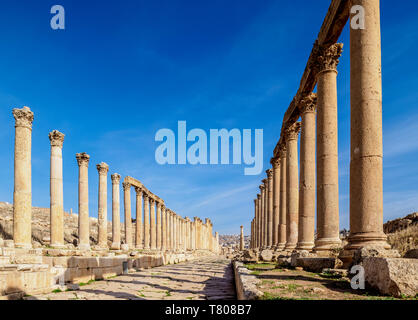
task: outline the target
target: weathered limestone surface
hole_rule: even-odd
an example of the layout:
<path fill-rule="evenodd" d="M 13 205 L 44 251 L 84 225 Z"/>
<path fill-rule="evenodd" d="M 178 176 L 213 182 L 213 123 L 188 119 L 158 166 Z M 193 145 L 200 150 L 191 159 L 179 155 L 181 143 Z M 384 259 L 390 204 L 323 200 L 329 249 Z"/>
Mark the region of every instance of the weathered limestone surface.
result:
<path fill-rule="evenodd" d="M 98 246 L 102 248 L 107 248 L 107 219 L 108 221 L 107 214 L 107 175 L 109 170 L 109 166 L 103 162 L 97 165 L 97 169 L 99 174 L 99 188 L 98 211 L 98 222 L 99 226 L 98 235 Z"/>
<path fill-rule="evenodd" d="M 21 109 L 13 109 L 13 115 L 15 119 L 15 145 L 14 150 L 15 154 L 14 163 L 14 191 L 13 195 L 14 211 L 14 230 L 13 230 L 15 246 L 25 248 L 31 248 L 31 225 L 32 207 L 31 172 L 31 142 L 32 124 L 34 117 L 33 112 L 26 106 Z"/>
<path fill-rule="evenodd" d="M 49 133 L 49 137 L 51 144 L 50 174 L 50 230 L 50 238 L 51 246 L 56 247 L 64 247 L 64 211 L 63 180 L 63 169 L 62 150 L 64 139 L 64 134 L 56 130 Z"/>
<path fill-rule="evenodd" d="M 120 249 L 121 241 L 120 218 L 120 181 L 121 177 L 118 173 L 111 174 L 112 184 L 112 242 L 111 249 L 118 250 Z"/>
<path fill-rule="evenodd" d="M 78 247 L 83 250 L 90 250 L 89 231 L 89 208 L 88 185 L 88 166 L 90 158 L 89 154 L 83 153 L 77 153 L 76 156 L 79 168 L 79 220 L 79 242 Z"/>

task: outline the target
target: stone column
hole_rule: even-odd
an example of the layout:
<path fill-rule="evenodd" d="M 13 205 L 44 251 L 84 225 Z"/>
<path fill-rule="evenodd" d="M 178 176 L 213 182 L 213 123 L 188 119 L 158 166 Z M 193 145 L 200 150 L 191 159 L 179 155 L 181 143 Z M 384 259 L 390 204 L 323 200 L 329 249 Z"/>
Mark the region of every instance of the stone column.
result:
<path fill-rule="evenodd" d="M 256 236 L 257 248 L 260 248 L 261 246 L 261 226 L 262 222 L 261 215 L 261 209 L 262 205 L 261 196 L 261 185 L 260 188 L 260 194 L 257 194 L 257 211 Z"/>
<path fill-rule="evenodd" d="M 167 242 L 167 250 L 172 250 L 172 224 L 171 213 L 169 209 L 167 207 L 166 211 L 167 219 L 167 235 L 168 233 Z"/>
<path fill-rule="evenodd" d="M 260 211 L 260 248 L 263 248 L 265 244 L 264 238 L 265 230 L 265 189 L 264 182 L 263 184 L 259 186 L 261 195 L 260 202 L 261 200 Z"/>
<path fill-rule="evenodd" d="M 273 202 L 273 237 L 272 242 L 273 240 L 273 246 L 277 248 L 279 241 L 279 232 L 280 210 L 280 160 L 277 156 L 277 158 L 272 158 L 271 163 L 273 167 L 273 196 L 272 194 Z"/>
<path fill-rule="evenodd" d="M 79 214 L 78 222 L 79 234 L 79 241 L 78 248 L 81 250 L 90 250 L 89 233 L 89 208 L 88 185 L 88 167 L 90 156 L 85 153 L 77 153 L 76 156 L 79 168 L 79 204 L 78 208 Z"/>
<path fill-rule="evenodd" d="M 177 217 L 175 213 L 173 213 L 173 250 L 176 251 L 177 251 L 178 246 L 177 243 L 178 243 L 177 238 Z"/>
<path fill-rule="evenodd" d="M 167 249 L 167 240 L 168 236 L 167 231 L 167 224 L 166 209 L 164 203 L 161 207 L 162 223 L 162 240 L 161 249 L 162 251 L 166 251 Z"/>
<path fill-rule="evenodd" d="M 313 67 L 317 69 L 317 176 L 317 237 L 315 244 L 314 251 L 317 252 L 323 251 L 325 255 L 334 247 L 340 246 L 339 232 L 338 169 L 338 124 L 337 101 L 337 67 L 342 50 L 342 44 L 335 44 L 330 47 L 325 49 L 316 45 L 315 49 L 317 57 L 316 62 Z"/>
<path fill-rule="evenodd" d="M 268 178 L 262 180 L 262 181 L 264 185 L 264 230 L 263 238 L 264 244 L 264 248 L 267 248 L 268 246 L 268 234 L 269 226 L 269 201 L 268 182 Z"/>
<path fill-rule="evenodd" d="M 287 213 L 287 155 L 286 146 L 282 145 L 279 152 L 280 156 L 280 196 L 279 229 L 278 242 L 277 249 L 279 250 L 283 250 L 285 246 L 287 239 L 287 229 L 286 225 Z"/>
<path fill-rule="evenodd" d="M 120 182 L 121 176 L 116 173 L 111 175 L 112 183 L 112 244 L 111 249 L 115 250 L 119 250 L 121 242 L 120 229 Z"/>
<path fill-rule="evenodd" d="M 149 197 L 147 193 L 145 193 L 143 194 L 144 204 L 144 249 L 149 250 L 150 248 L 150 214 Z"/>
<path fill-rule="evenodd" d="M 156 204 L 157 206 L 156 227 L 156 246 L 157 250 L 161 250 L 162 244 L 162 236 L 161 211 L 161 202 L 159 201 L 158 200 Z"/>
<path fill-rule="evenodd" d="M 376 245 L 389 249 L 386 236 L 383 231 L 383 180 L 382 101 L 381 56 L 380 7 L 380 0 L 367 1 L 363 0 L 352 0 L 352 5 L 360 5 L 364 8 L 365 16 L 365 29 L 350 29 L 351 97 L 351 150 L 350 173 L 350 233 L 345 253 L 351 256 L 354 250 L 369 244 Z"/>
<path fill-rule="evenodd" d="M 143 192 L 142 188 L 138 187 L 135 187 L 136 195 L 136 231 L 135 244 L 135 248 L 139 249 L 143 249 L 143 223 L 142 214 L 143 216 L 142 210 L 143 212 L 142 206 Z"/>
<path fill-rule="evenodd" d="M 64 134 L 56 130 L 49 133 L 49 137 L 51 144 L 50 173 L 50 242 L 52 247 L 59 248 L 64 248 L 64 218 L 63 195 L 63 171 L 62 150 L 64 139 Z"/>
<path fill-rule="evenodd" d="M 13 234 L 15 246 L 19 248 L 32 248 L 31 236 L 32 202 L 31 179 L 31 141 L 32 125 L 34 117 L 33 113 L 27 106 L 21 109 L 13 109 L 13 115 L 15 119 L 15 138 L 14 171 L 14 183 L 13 206 Z"/>
<path fill-rule="evenodd" d="M 155 250 L 157 249 L 156 228 L 156 220 L 155 203 L 155 199 L 150 197 L 150 242 L 151 250 Z"/>
<path fill-rule="evenodd" d="M 300 130 L 301 124 L 297 121 L 287 129 L 286 134 L 287 165 L 287 199 L 286 203 L 287 205 L 286 214 L 287 212 L 286 221 L 286 241 L 285 250 L 290 251 L 296 248 L 296 246 L 298 239 L 298 225 L 299 205 L 298 168 L 298 135 Z"/>
<path fill-rule="evenodd" d="M 257 246 L 257 229 L 258 211 L 258 198 L 254 199 L 255 215 L 253 229 L 253 248 L 256 248 Z"/>
<path fill-rule="evenodd" d="M 267 231 L 268 235 L 267 240 L 267 245 L 270 249 L 273 245 L 273 170 L 269 168 L 266 172 L 268 177 L 268 198 L 267 196 L 268 202 L 268 227 Z"/>
<path fill-rule="evenodd" d="M 315 137 L 316 133 L 315 124 L 316 94 L 312 93 L 300 101 L 300 107 L 302 115 L 302 126 L 300 144 L 300 173 L 299 196 L 299 225 L 297 250 L 306 250 L 311 251 L 314 245 L 315 221 Z"/>
<path fill-rule="evenodd" d="M 98 246 L 102 248 L 108 248 L 107 241 L 107 175 L 109 170 L 109 166 L 103 162 L 96 166 L 98 171 L 99 177 L 99 185 L 98 208 Z"/>
<path fill-rule="evenodd" d="M 132 224 L 131 205 L 131 201 L 130 192 L 131 186 L 129 183 L 125 182 L 123 183 L 124 195 L 124 205 L 125 227 L 125 242 L 129 247 L 130 250 L 133 246 L 132 231 Z"/>
<path fill-rule="evenodd" d="M 240 226 L 240 251 L 243 251 L 244 249 L 244 237 L 243 226 Z"/>

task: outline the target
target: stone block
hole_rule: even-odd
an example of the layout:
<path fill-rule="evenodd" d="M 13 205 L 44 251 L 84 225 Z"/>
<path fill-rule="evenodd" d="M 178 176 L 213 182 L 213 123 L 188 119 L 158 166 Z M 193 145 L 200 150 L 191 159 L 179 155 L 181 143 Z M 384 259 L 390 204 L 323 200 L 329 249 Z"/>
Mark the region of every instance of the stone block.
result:
<path fill-rule="evenodd" d="M 323 269 L 327 268 L 328 269 L 337 269 L 342 266 L 342 261 L 337 258 L 325 257 L 303 257 L 301 258 L 297 258 L 296 261 L 296 265 L 303 268 L 304 270 L 308 270 L 308 271 L 320 273 Z"/>
<path fill-rule="evenodd" d="M 362 265 L 364 269 L 365 280 L 368 285 L 379 290 L 383 294 L 391 295 L 397 297 L 401 297 L 402 295 L 409 296 L 416 296 L 418 293 L 418 259 L 395 258 L 375 257 L 365 257 L 362 262 Z"/>
<path fill-rule="evenodd" d="M 269 249 L 265 249 L 260 252 L 260 256 L 259 256 L 261 261 L 267 262 L 271 262 L 273 259 L 273 251 Z"/>

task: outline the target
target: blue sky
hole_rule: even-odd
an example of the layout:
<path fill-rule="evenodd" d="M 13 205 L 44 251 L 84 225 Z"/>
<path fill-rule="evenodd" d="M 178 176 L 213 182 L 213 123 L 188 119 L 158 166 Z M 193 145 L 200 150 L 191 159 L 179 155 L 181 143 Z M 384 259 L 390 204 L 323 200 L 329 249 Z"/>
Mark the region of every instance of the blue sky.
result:
<path fill-rule="evenodd" d="M 29 106 L 34 111 L 32 158 L 33 206 L 49 207 L 49 132 L 56 129 L 66 134 L 63 151 L 64 163 L 64 207 L 77 211 L 78 169 L 75 157 L 76 152 L 87 152 L 91 157 L 89 172 L 90 216 L 97 216 L 98 176 L 95 165 L 103 160 L 110 165 L 110 172 L 133 176 L 166 201 L 167 206 L 183 216 L 209 217 L 220 234 L 239 232 L 239 226 L 243 224 L 247 235 L 254 212 L 253 202 L 263 175 L 246 177 L 243 172 L 244 165 L 193 166 L 189 165 L 159 166 L 154 159 L 154 153 L 159 143 L 154 141 L 154 135 L 161 127 L 176 130 L 178 121 L 186 119 L 188 129 L 264 129 L 264 169 L 269 168 L 269 160 L 279 136 L 283 115 L 296 92 L 310 52 L 331 1 L 302 1 L 298 4 L 291 0 L 205 1 L 127 1 L 86 1 L 3 0 L 0 5 L 0 145 L 0 201 L 13 202 L 13 161 L 14 123 L 11 111 L 15 107 Z M 418 53 L 418 4 L 412 0 L 398 2 L 382 1 L 383 106 L 384 144 L 384 219 L 388 220 L 418 210 L 418 86 L 416 57 Z M 339 40 L 346 45 L 338 70 L 340 210 L 340 226 L 348 228 L 349 221 L 349 134 L 350 130 L 349 61 L 349 31 L 347 26 Z M 66 11 L 66 30 L 55 31 L 50 28 L 50 7 L 56 4 L 62 4 Z M 108 215 L 111 219 L 111 199 L 109 195 Z"/>

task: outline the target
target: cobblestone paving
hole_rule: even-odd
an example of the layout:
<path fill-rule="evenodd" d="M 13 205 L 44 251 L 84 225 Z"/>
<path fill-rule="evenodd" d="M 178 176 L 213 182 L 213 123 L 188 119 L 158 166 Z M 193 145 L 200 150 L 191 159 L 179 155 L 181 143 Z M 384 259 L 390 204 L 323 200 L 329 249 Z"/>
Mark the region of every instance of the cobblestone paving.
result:
<path fill-rule="evenodd" d="M 217 259 L 212 258 L 198 261 L 163 266 L 136 272 L 101 281 L 97 281 L 87 285 L 81 286 L 79 290 L 54 293 L 28 297 L 26 299 L 31 300 L 35 299 L 44 300 L 225 300 L 236 299 L 233 276 L 233 272 L 229 260 Z"/>

